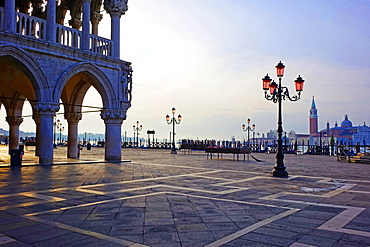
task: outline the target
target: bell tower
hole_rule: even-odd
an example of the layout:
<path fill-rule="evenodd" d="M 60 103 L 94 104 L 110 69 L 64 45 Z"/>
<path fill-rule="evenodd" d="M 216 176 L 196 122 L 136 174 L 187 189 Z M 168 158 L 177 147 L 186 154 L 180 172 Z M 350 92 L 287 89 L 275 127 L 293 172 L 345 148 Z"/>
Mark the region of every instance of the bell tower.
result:
<path fill-rule="evenodd" d="M 318 118 L 316 106 L 314 98 L 314 95 L 312 99 L 312 104 L 310 110 L 309 123 L 310 127 L 310 134 L 318 133 Z"/>

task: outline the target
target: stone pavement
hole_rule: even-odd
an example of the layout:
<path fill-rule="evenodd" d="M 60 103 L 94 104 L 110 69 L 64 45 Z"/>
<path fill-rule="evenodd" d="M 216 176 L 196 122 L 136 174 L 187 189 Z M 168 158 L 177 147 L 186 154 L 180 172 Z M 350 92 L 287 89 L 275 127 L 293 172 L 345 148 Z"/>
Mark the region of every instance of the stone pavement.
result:
<path fill-rule="evenodd" d="M 222 160 L 208 160 L 203 152 L 194 152 L 190 155 L 179 154 L 171 155 L 168 150 L 123 149 L 123 158 L 132 162 L 111 163 L 94 161 L 103 159 L 103 149 L 94 148 L 90 151 L 83 150 L 80 161 L 73 160 L 73 164 L 62 163 L 51 166 L 31 165 L 38 162 L 32 157 L 32 150 L 26 153 L 22 168 L 3 167 L 7 164 L 7 155 L 0 156 L 0 197 L 0 246 L 179 246 L 287 246 L 298 247 L 321 246 L 370 246 L 370 193 L 369 164 L 337 162 L 335 156 L 285 155 L 285 164 L 289 173 L 289 178 L 273 178 L 268 176 L 274 165 L 274 154 L 252 154 L 262 161 L 232 161 L 232 156 L 224 156 Z M 66 150 L 59 147 L 55 151 L 56 160 L 60 162 L 72 161 L 64 158 Z M 0 152 L 7 153 L 3 146 Z"/>

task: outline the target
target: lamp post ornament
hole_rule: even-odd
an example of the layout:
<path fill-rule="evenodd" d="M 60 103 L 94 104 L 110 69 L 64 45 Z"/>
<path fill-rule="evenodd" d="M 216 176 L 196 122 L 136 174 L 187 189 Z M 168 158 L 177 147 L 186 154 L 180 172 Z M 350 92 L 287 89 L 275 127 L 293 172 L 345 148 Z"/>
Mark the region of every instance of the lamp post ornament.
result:
<path fill-rule="evenodd" d="M 135 131 L 136 131 L 137 147 L 139 147 L 139 138 L 138 140 L 139 131 L 141 131 L 143 127 L 141 124 L 139 127 L 139 121 L 137 121 L 135 126 L 134 124 L 133 126 L 134 134 L 135 136 Z M 135 137 L 134 138 L 135 140 Z"/>
<path fill-rule="evenodd" d="M 298 101 L 303 90 L 304 81 L 299 74 L 295 82 L 294 80 L 297 93 L 298 94 L 290 97 L 289 91 L 287 87 L 281 85 L 282 78 L 284 74 L 285 65 L 281 61 L 275 66 L 276 70 L 279 80 L 278 84 L 270 78 L 268 74 L 262 79 L 263 83 L 263 89 L 265 92 L 265 98 L 278 104 L 278 130 L 277 128 L 278 136 L 278 145 L 276 157 L 276 164 L 273 171 L 271 173 L 272 176 L 277 177 L 287 177 L 288 173 L 284 164 L 284 156 L 282 148 L 282 135 L 283 131 L 282 122 L 282 100 L 287 99 L 291 101 Z"/>
<path fill-rule="evenodd" d="M 169 125 L 173 124 L 172 139 L 172 145 L 171 154 L 177 154 L 176 148 L 175 145 L 175 124 L 180 124 L 181 120 L 182 120 L 182 116 L 179 114 L 177 119 L 175 118 L 175 114 L 176 110 L 173 106 L 172 111 L 172 118 L 168 115 L 166 115 L 166 120 Z"/>
<path fill-rule="evenodd" d="M 247 134 L 248 146 L 250 146 L 250 131 L 253 132 L 254 132 L 255 128 L 255 124 L 251 124 L 253 125 L 251 127 L 250 124 L 251 121 L 248 117 L 247 122 L 247 128 L 245 124 L 242 124 L 242 127 L 243 131 L 247 131 Z"/>

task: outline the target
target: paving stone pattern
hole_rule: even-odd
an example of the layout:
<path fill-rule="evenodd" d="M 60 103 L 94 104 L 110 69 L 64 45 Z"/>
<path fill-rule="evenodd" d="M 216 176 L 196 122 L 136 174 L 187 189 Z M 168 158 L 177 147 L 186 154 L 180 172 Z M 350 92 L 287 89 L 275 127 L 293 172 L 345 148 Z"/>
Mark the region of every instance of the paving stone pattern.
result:
<path fill-rule="evenodd" d="M 55 160 L 60 163 L 49 166 L 39 166 L 31 151 L 26 152 L 23 167 L 9 167 L 6 155 L 1 156 L 0 166 L 0 246 L 180 246 L 286 246 L 299 247 L 322 246 L 370 246 L 370 180 L 367 175 L 370 170 L 369 164 L 351 164 L 337 161 L 333 156 L 285 155 L 285 164 L 290 175 L 288 178 L 272 178 L 270 173 L 274 165 L 275 154 L 252 154 L 264 162 L 257 162 L 251 158 L 246 161 L 234 161 L 232 156 L 221 159 L 208 160 L 203 152 L 172 155 L 166 150 L 122 149 L 125 162 L 117 163 L 102 162 L 103 149 L 95 148 L 91 151 L 83 150 L 80 160 L 65 159 L 65 148 L 59 147 L 55 151 Z M 0 151 L 6 152 L 5 147 L 0 147 Z"/>

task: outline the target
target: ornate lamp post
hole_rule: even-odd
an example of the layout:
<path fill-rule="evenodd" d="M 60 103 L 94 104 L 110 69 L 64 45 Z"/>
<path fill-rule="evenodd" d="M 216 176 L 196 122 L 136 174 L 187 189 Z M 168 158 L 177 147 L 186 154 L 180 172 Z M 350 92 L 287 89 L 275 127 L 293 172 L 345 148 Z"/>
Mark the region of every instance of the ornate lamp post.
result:
<path fill-rule="evenodd" d="M 61 138 L 61 134 L 64 130 L 64 126 L 62 126 L 62 124 L 58 118 L 57 122 L 57 126 L 56 124 L 57 128 L 58 132 L 59 130 L 59 145 L 60 145 L 62 140 Z"/>
<path fill-rule="evenodd" d="M 53 125 L 54 127 L 53 144 L 54 149 L 56 149 L 57 148 L 56 143 L 56 116 L 54 116 L 54 121 Z"/>
<path fill-rule="evenodd" d="M 179 113 L 178 118 L 178 119 L 175 118 L 175 114 L 176 110 L 173 106 L 172 111 L 172 117 L 171 119 L 169 115 L 166 115 L 166 120 L 169 125 L 173 124 L 172 139 L 172 145 L 171 154 L 177 154 L 175 144 L 175 124 L 180 124 L 180 123 L 182 119 L 182 117 Z"/>
<path fill-rule="evenodd" d="M 139 127 L 139 121 L 137 121 L 135 126 L 134 124 L 133 127 L 134 132 L 136 131 L 137 146 L 139 146 L 138 138 L 139 132 L 140 131 L 141 131 L 143 127 L 141 124 Z"/>
<path fill-rule="evenodd" d="M 287 177 L 288 173 L 284 164 L 284 157 L 282 147 L 282 134 L 283 130 L 282 125 L 282 100 L 288 99 L 291 101 L 298 101 L 303 90 L 304 80 L 300 76 L 294 81 L 296 89 L 298 95 L 290 96 L 289 91 L 287 87 L 281 85 L 281 80 L 284 75 L 284 71 L 285 67 L 280 61 L 276 67 L 277 76 L 279 77 L 279 81 L 278 85 L 275 81 L 272 81 L 268 74 L 262 79 L 263 83 L 263 89 L 265 92 L 265 98 L 274 102 L 274 103 L 278 103 L 278 148 L 276 156 L 276 164 L 273 171 L 272 171 L 271 175 L 277 177 Z"/>
<path fill-rule="evenodd" d="M 59 132 L 59 144 L 61 141 L 61 132 L 65 131 L 64 130 L 64 127 L 62 127 L 62 123 L 61 123 L 60 119 L 56 119 L 56 116 L 54 116 L 54 136 L 53 141 L 54 149 L 58 148 L 57 147 L 56 140 L 56 134 L 58 130 Z"/>
<path fill-rule="evenodd" d="M 247 128 L 245 124 L 242 124 L 242 129 L 243 131 L 247 131 L 248 147 L 250 144 L 250 131 L 253 132 L 254 132 L 255 128 L 255 124 L 251 124 L 253 125 L 251 127 L 250 124 L 251 121 L 248 117 L 247 122 Z"/>

